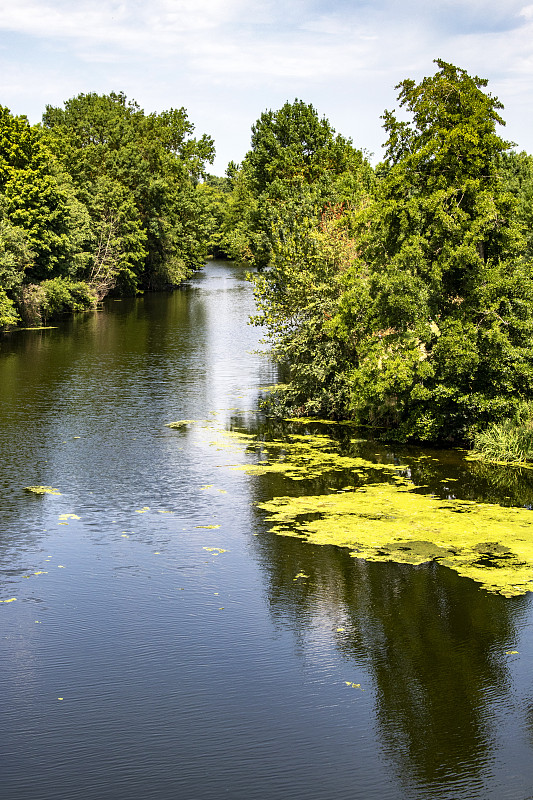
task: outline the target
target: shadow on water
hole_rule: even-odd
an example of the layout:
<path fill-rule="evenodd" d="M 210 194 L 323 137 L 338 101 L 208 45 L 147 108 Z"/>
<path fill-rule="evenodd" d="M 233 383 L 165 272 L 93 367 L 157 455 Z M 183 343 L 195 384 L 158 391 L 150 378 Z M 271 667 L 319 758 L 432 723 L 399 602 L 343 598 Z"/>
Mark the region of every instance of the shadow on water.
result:
<path fill-rule="evenodd" d="M 257 538 L 256 553 L 264 572 L 271 615 L 277 626 L 291 629 L 298 642 L 304 641 L 318 621 L 332 632 L 335 647 L 345 661 L 350 679 L 372 693 L 378 737 L 383 756 L 393 769 L 408 798 L 505 798 L 505 789 L 495 787 L 491 767 L 498 757 L 498 719 L 506 710 L 516 714 L 515 688 L 508 664 L 511 657 L 505 654 L 517 639 L 517 631 L 531 607 L 530 597 L 508 599 L 481 591 L 473 581 L 459 577 L 452 571 L 435 564 L 416 567 L 391 563 L 378 564 L 350 558 L 346 551 L 332 547 L 314 547 L 300 540 L 266 534 Z M 529 742 L 522 742 L 524 784 L 533 779 L 531 765 L 533 741 L 530 733 Z M 524 798 L 528 795 L 510 793 L 509 797 Z M 530 709 L 527 718 L 530 727 L 532 718 Z"/>

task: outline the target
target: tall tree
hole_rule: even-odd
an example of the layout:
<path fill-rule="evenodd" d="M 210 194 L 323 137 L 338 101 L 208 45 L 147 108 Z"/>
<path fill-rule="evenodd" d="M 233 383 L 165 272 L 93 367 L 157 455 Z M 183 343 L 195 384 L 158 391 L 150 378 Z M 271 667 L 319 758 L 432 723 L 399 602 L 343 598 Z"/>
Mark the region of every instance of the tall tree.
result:
<path fill-rule="evenodd" d="M 371 180 L 371 170 L 361 150 L 355 149 L 350 140 L 336 133 L 328 121 L 320 117 L 314 107 L 299 100 L 284 104 L 278 111 L 265 111 L 252 127 L 251 149 L 244 158 L 239 174 L 235 178 L 235 196 L 244 201 L 244 222 L 235 220 L 233 241 L 240 245 L 243 256 L 260 267 L 265 266 L 271 259 L 275 237 L 286 233 L 304 217 L 313 217 L 317 223 L 324 208 L 329 204 L 353 199 L 354 183 L 349 180 L 351 176 L 359 186 Z"/>
<path fill-rule="evenodd" d="M 146 115 L 134 101 L 128 101 L 124 94 L 99 95 L 93 93 L 79 95 L 65 103 L 63 109 L 48 106 L 42 120 L 48 141 L 73 181 L 95 224 L 97 241 L 92 269 L 105 273 L 105 257 L 114 264 L 117 279 L 131 288 L 136 285 L 155 286 L 177 283 L 203 263 L 207 244 L 205 212 L 196 185 L 207 161 L 212 161 L 214 154 L 213 141 L 205 135 L 198 140 L 191 137 L 194 128 L 183 108 Z"/>
<path fill-rule="evenodd" d="M 29 125 L 25 116 L 13 116 L 8 109 L 0 106 L 0 217 L 11 232 L 3 234 L 4 244 L 13 255 L 24 252 L 18 248 L 12 249 L 14 229 L 19 231 L 18 238 L 22 237 L 27 245 L 24 253 L 32 252 L 31 260 L 27 255 L 17 261 L 19 272 L 27 272 L 28 279 L 41 280 L 53 274 L 68 274 L 73 250 L 70 203 L 56 175 L 53 160 L 37 130 Z"/>
<path fill-rule="evenodd" d="M 516 203 L 499 178 L 497 164 L 510 145 L 499 136 L 495 126 L 504 124 L 499 112 L 503 105 L 485 89 L 487 82 L 439 59 L 437 73 L 417 84 L 411 79 L 398 84 L 400 105 L 407 113 L 408 121 L 399 121 L 394 112 L 385 112 L 384 121 L 388 137 L 378 197 L 361 218 L 361 259 L 349 273 L 340 316 L 345 334 L 356 343 L 357 361 L 351 375 L 353 412 L 361 420 L 399 427 L 400 436 L 422 439 L 461 438 L 493 417 L 510 412 L 520 398 L 531 397 L 533 389 L 533 361 L 531 351 L 533 286 L 530 265 L 523 260 L 524 242 L 516 213 Z M 367 298 L 365 309 L 360 305 L 362 296 Z"/>

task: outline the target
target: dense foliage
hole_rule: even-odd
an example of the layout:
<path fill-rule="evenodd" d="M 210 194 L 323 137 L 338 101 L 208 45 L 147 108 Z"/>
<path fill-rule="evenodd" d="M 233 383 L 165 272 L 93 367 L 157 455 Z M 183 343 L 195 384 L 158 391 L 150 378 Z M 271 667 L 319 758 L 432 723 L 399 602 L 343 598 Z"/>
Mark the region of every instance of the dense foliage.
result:
<path fill-rule="evenodd" d="M 320 119 L 315 109 L 298 99 L 275 112 L 264 112 L 252 128 L 251 148 L 240 167 L 231 163 L 228 174 L 232 191 L 228 202 L 221 243 L 229 255 L 259 267 L 264 267 L 271 262 L 279 242 L 292 233 L 302 219 L 312 220 L 318 224 L 322 210 L 330 204 L 357 202 L 360 194 L 373 182 L 373 172 L 362 151 L 354 148 L 350 140 L 337 134 L 326 119 Z"/>
<path fill-rule="evenodd" d="M 80 94 L 59 108 L 47 107 L 41 126 L 30 126 L 25 117 L 14 117 L 6 108 L 0 108 L 0 326 L 14 324 L 21 317 L 31 324 L 66 311 L 91 307 L 111 291 L 133 293 L 144 288 L 160 288 L 176 285 L 204 263 L 208 250 L 211 215 L 199 185 L 206 164 L 214 158 L 214 145 L 210 137 L 192 138 L 193 126 L 183 108 L 148 115 L 122 94 Z"/>
<path fill-rule="evenodd" d="M 271 255 L 271 268 L 255 279 L 260 321 L 268 327 L 276 356 L 289 365 L 289 386 L 277 397 L 283 411 L 350 418 L 388 431 L 388 436 L 429 441 L 466 439 L 493 420 L 513 415 L 518 405 L 533 396 L 533 354 L 531 350 L 533 289 L 529 254 L 531 206 L 525 193 L 531 191 L 531 160 L 511 154 L 508 145 L 496 132 L 501 104 L 485 90 L 486 82 L 440 60 L 437 73 L 418 84 L 408 79 L 399 84 L 399 101 L 407 120 L 399 120 L 393 111 L 383 115 L 387 138 L 385 159 L 376 171 L 376 184 L 363 181 L 346 205 L 323 206 L 319 219 L 289 214 L 290 235 L 279 235 Z"/>
<path fill-rule="evenodd" d="M 385 436 L 426 441 L 465 440 L 503 442 L 520 426 L 521 444 L 530 434 L 533 416 L 533 277 L 533 157 L 516 151 L 499 134 L 501 103 L 486 90 L 487 82 L 439 59 L 434 76 L 398 83 L 399 111 L 384 112 L 385 160 L 373 170 L 365 154 L 301 99 L 263 113 L 252 127 L 251 147 L 241 164 L 230 163 L 224 178 L 206 174 L 205 167 L 215 151 L 210 137 L 192 138 L 193 126 L 182 108 L 149 115 L 122 94 L 80 94 L 59 108 L 47 107 L 40 127 L 0 107 L 0 326 L 44 321 L 66 311 L 90 308 L 111 291 L 126 293 L 175 286 L 203 263 L 207 253 L 233 258 L 257 268 L 253 278 L 258 310 L 255 322 L 265 326 L 274 356 L 284 365 L 287 381 L 268 401 L 276 412 L 349 419 L 381 430 Z"/>

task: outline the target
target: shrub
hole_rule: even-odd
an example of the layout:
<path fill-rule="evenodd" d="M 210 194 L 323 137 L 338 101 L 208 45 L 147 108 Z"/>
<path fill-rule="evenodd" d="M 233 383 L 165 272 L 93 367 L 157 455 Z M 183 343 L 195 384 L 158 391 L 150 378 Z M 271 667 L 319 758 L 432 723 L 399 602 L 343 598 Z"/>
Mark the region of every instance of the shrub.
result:
<path fill-rule="evenodd" d="M 21 316 L 26 324 L 35 325 L 47 321 L 63 314 L 88 310 L 96 307 L 97 298 L 95 293 L 88 284 L 82 281 L 74 282 L 69 279 L 58 277 L 44 281 L 40 284 L 31 284 L 23 287 L 19 298 Z"/>
<path fill-rule="evenodd" d="M 503 463 L 522 463 L 533 460 L 533 408 L 528 404 L 522 404 L 515 417 L 505 419 L 501 422 L 491 424 L 484 430 L 477 433 L 474 438 L 474 452 L 484 460 Z"/>

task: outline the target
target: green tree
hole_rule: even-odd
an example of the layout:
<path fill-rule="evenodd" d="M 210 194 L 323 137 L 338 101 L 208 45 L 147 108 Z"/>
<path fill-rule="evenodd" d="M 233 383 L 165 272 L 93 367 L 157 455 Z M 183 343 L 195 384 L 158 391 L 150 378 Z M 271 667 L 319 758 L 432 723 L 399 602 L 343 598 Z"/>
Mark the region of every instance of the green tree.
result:
<path fill-rule="evenodd" d="M 345 289 L 344 274 L 357 256 L 357 248 L 350 231 L 351 214 L 341 205 L 324 209 L 319 221 L 309 217 L 296 221 L 273 241 L 270 268 L 252 276 L 258 310 L 255 322 L 265 327 L 274 359 L 284 366 L 287 383 L 268 398 L 267 405 L 271 411 L 281 415 L 322 416 L 333 418 L 346 418 L 350 397 L 349 371 L 354 359 L 352 339 L 339 334 L 331 325 L 339 310 L 339 302 Z"/>
<path fill-rule="evenodd" d="M 388 137 L 377 197 L 360 218 L 361 256 L 346 274 L 346 285 L 336 322 L 338 331 L 352 340 L 357 357 L 350 378 L 352 389 L 351 410 L 358 420 L 396 428 L 400 437 L 428 440 L 463 438 L 498 415 L 510 413 L 520 400 L 532 396 L 533 364 L 531 349 L 533 287 L 529 264 L 523 259 L 524 245 L 514 199 L 499 179 L 498 162 L 509 146 L 497 133 L 502 104 L 485 90 L 487 82 L 439 59 L 437 73 L 417 84 L 409 79 L 398 84 L 400 104 L 410 119 L 400 122 L 393 112 L 385 112 L 384 121 Z"/>
<path fill-rule="evenodd" d="M 313 106 L 297 99 L 276 111 L 265 111 L 252 127 L 251 149 L 247 154 L 239 171 L 234 177 L 234 200 L 228 215 L 233 221 L 233 229 L 229 224 L 226 239 L 233 242 L 234 250 L 240 250 L 242 257 L 260 267 L 266 266 L 271 258 L 276 237 L 283 235 L 305 217 L 313 218 L 318 226 L 321 213 L 327 205 L 344 201 L 355 202 L 357 190 L 367 189 L 372 180 L 372 171 L 362 151 L 355 149 L 349 139 L 337 134 L 325 118 L 320 118 Z"/>
<path fill-rule="evenodd" d="M 13 229 L 17 230 L 25 242 L 24 252 L 32 252 L 31 260 L 24 255 L 19 263 L 20 271 L 26 271 L 32 280 L 41 280 L 52 274 L 67 274 L 72 257 L 71 216 L 68 200 L 54 173 L 53 160 L 47 150 L 37 129 L 31 127 L 24 116 L 12 116 L 8 109 L 0 106 L 0 194 L 2 198 L 0 215 L 12 232 L 7 238 L 13 243 Z M 11 253 L 22 252 L 19 248 L 8 245 Z"/>
<path fill-rule="evenodd" d="M 106 276 L 108 282 L 115 280 L 130 290 L 138 285 L 154 287 L 178 283 L 203 262 L 206 252 L 206 211 L 196 188 L 206 161 L 213 161 L 214 151 L 212 140 L 204 135 L 199 140 L 191 137 L 194 128 L 183 108 L 146 115 L 134 101 L 128 101 L 124 94 L 99 95 L 92 93 L 79 95 L 65 103 L 63 108 L 47 107 L 43 120 L 47 141 L 75 185 L 79 199 L 87 206 L 95 227 L 96 240 L 93 244 L 93 259 L 90 269 Z"/>

